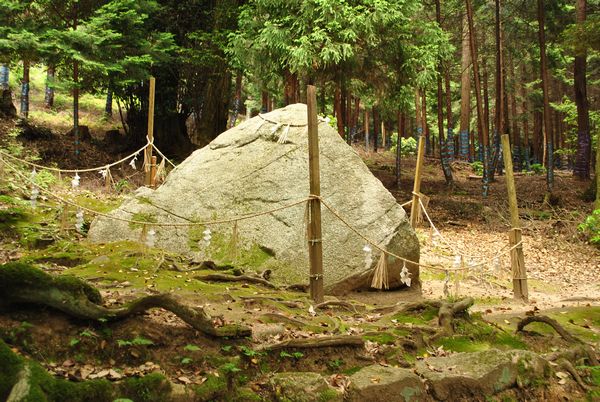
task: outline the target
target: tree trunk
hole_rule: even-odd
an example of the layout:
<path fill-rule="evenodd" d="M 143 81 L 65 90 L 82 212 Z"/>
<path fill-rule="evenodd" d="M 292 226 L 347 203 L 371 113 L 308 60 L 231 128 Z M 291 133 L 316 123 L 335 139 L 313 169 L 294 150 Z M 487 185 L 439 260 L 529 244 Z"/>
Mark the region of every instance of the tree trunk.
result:
<path fill-rule="evenodd" d="M 292 73 L 287 69 L 285 69 L 284 74 L 284 80 L 285 84 L 284 93 L 284 99 L 285 105 L 293 104 L 298 103 L 298 92 L 299 86 L 298 77 L 296 73 Z M 238 79 L 239 77 L 239 85 L 241 89 L 241 74 L 242 73 L 238 73 L 238 77 L 236 78 L 236 90 L 238 86 Z M 241 90 L 240 91 L 240 98 L 241 96 Z M 236 91 L 236 97 L 237 95 L 237 89 Z"/>
<path fill-rule="evenodd" d="M 455 141 L 453 131 L 452 105 L 451 94 L 450 65 L 447 65 L 445 71 L 445 86 L 446 102 L 447 124 L 447 132 L 446 145 L 448 149 L 448 153 L 449 161 L 450 162 L 454 159 L 456 151 Z"/>
<path fill-rule="evenodd" d="M 459 155 L 461 159 L 469 159 L 470 115 L 470 107 L 471 109 L 470 98 L 471 89 L 470 70 L 471 61 L 470 56 L 470 44 L 469 40 L 467 16 L 465 15 L 462 20 L 462 44 L 461 67 L 461 109 L 459 135 Z"/>
<path fill-rule="evenodd" d="M 358 125 L 360 110 L 360 98 L 356 97 L 354 97 L 354 107 L 352 110 L 351 116 L 349 120 L 350 122 L 349 137 L 350 141 L 349 143 L 350 145 L 352 141 L 356 135 L 358 131 Z"/>
<path fill-rule="evenodd" d="M 433 148 L 430 139 L 430 133 L 427 122 L 427 106 L 426 91 L 424 90 L 421 97 L 422 103 L 422 107 L 421 111 L 423 132 L 424 132 L 426 143 L 426 155 L 432 155 Z"/>
<path fill-rule="evenodd" d="M 378 148 L 378 141 L 380 126 L 380 116 L 378 111 L 375 105 L 372 109 L 374 129 L 373 132 L 373 148 L 374 152 L 377 152 Z"/>
<path fill-rule="evenodd" d="M 577 123 L 578 127 L 577 146 L 577 150 L 575 162 L 574 175 L 581 179 L 589 179 L 590 175 L 591 149 L 592 148 L 590 132 L 589 105 L 587 95 L 587 81 L 586 77 L 587 57 L 586 53 L 575 56 L 574 69 L 574 86 L 575 98 L 577 109 Z M 586 21 L 586 0 L 576 0 L 577 25 L 581 26 Z"/>
<path fill-rule="evenodd" d="M 72 93 L 73 97 L 73 129 L 75 148 L 75 157 L 79 158 L 80 151 L 79 120 L 79 62 L 73 58 L 72 64 L 73 62 L 73 89 Z M 75 11 L 73 21 L 73 30 L 76 31 L 78 26 L 78 11 L 79 3 L 77 2 L 74 6 Z"/>
<path fill-rule="evenodd" d="M 261 113 L 265 113 L 269 112 L 269 96 L 268 92 L 264 91 L 262 91 L 261 94 Z"/>
<path fill-rule="evenodd" d="M 30 80 L 30 62 L 27 60 L 23 60 L 23 74 L 21 84 L 21 92 L 20 115 L 27 120 L 29 112 L 29 102 Z"/>
<path fill-rule="evenodd" d="M 364 122 L 365 142 L 365 151 L 369 153 L 369 112 L 367 107 L 365 105 L 364 116 Z"/>
<path fill-rule="evenodd" d="M 8 90 L 9 88 L 9 68 L 8 64 L 5 63 L 1 63 L 3 64 L 0 64 L 0 90 Z"/>
<path fill-rule="evenodd" d="M 518 117 L 519 113 L 516 96 L 517 90 L 517 76 L 515 71 L 513 58 L 511 56 L 509 69 L 512 79 L 513 86 L 510 92 L 511 106 L 512 131 L 513 145 L 513 149 L 514 171 L 517 172 L 521 171 L 522 167 L 521 146 L 521 141 L 518 122 Z"/>
<path fill-rule="evenodd" d="M 243 76 L 241 72 L 238 72 L 236 76 L 236 82 L 235 93 L 232 108 L 233 109 L 231 119 L 229 124 L 229 128 L 234 128 L 241 108 L 242 84 L 242 80 Z M 286 87 L 286 94 L 287 92 L 287 86 Z M 287 85 L 287 81 L 286 84 Z"/>
<path fill-rule="evenodd" d="M 450 161 L 450 158 L 447 145 L 445 139 L 443 122 L 444 118 L 443 113 L 444 103 L 443 99 L 442 78 L 444 74 L 442 61 L 438 59 L 437 97 L 438 137 L 439 141 L 440 159 L 445 179 L 447 185 L 451 184 L 453 180 L 452 176 L 452 172 L 449 165 Z M 436 0 L 436 20 L 441 29 L 441 11 L 440 0 Z M 451 118 L 449 116 L 448 123 L 448 129 L 450 130 L 450 123 Z M 451 139 L 450 134 L 448 139 Z"/>
<path fill-rule="evenodd" d="M 396 149 L 396 167 L 395 171 L 396 175 L 396 185 L 398 190 L 400 188 L 401 170 L 401 150 L 403 133 L 406 131 L 405 124 L 406 126 L 406 118 L 404 113 L 398 110 L 398 131 Z"/>
<path fill-rule="evenodd" d="M 500 150 L 499 141 L 500 136 L 505 133 L 505 126 L 506 122 L 505 117 L 504 80 L 504 68 L 501 29 L 501 21 L 500 17 L 501 5 L 500 0 L 495 0 L 495 32 L 496 54 L 496 117 L 495 128 L 493 139 L 494 148 L 492 160 L 492 165 L 490 169 L 490 177 L 492 181 L 497 168 Z"/>
<path fill-rule="evenodd" d="M 527 75 L 526 72 L 524 63 L 522 64 L 521 85 L 522 107 L 523 135 L 523 141 L 525 169 L 530 170 L 530 165 L 531 149 L 529 135 L 529 113 L 527 91 L 525 85 Z"/>
<path fill-rule="evenodd" d="M 489 143 L 489 134 L 483 120 L 483 108 L 481 96 L 481 87 L 479 74 L 477 50 L 475 39 L 472 4 L 471 0 L 466 0 L 467 15 L 468 19 L 470 44 L 471 58 L 473 61 L 473 71 L 477 104 L 477 109 L 478 125 L 479 129 L 482 134 L 483 152 L 483 163 L 484 167 L 483 182 L 483 194 L 485 198 L 488 195 L 489 185 L 489 160 L 487 151 Z"/>
<path fill-rule="evenodd" d="M 113 100 L 113 92 L 111 87 L 109 87 L 107 91 L 106 97 L 105 108 L 104 112 L 105 116 L 112 117 L 113 112 L 112 108 Z"/>
<path fill-rule="evenodd" d="M 415 94 L 415 119 L 416 127 L 417 141 L 423 134 L 423 124 L 422 126 L 423 121 L 421 112 L 421 108 L 420 93 L 419 89 L 416 89 Z"/>
<path fill-rule="evenodd" d="M 55 75 L 55 67 L 53 64 L 49 64 L 47 68 L 47 76 L 45 86 L 44 106 L 48 109 L 52 108 L 54 103 L 54 99 L 55 91 L 54 87 Z"/>
<path fill-rule="evenodd" d="M 546 168 L 547 195 L 546 197 L 547 201 L 553 189 L 554 177 L 553 165 L 554 165 L 553 139 L 549 101 L 549 88 L 546 53 L 545 29 L 544 0 L 537 0 L 537 9 L 539 30 L 538 29 L 539 36 L 541 75 L 543 93 L 544 127 L 544 132 L 546 156 L 545 160 Z"/>
<path fill-rule="evenodd" d="M 342 92 L 339 84 L 336 85 L 334 100 L 334 104 L 335 114 L 337 125 L 338 134 L 344 139 L 344 113 L 343 109 L 344 109 L 343 105 Z"/>

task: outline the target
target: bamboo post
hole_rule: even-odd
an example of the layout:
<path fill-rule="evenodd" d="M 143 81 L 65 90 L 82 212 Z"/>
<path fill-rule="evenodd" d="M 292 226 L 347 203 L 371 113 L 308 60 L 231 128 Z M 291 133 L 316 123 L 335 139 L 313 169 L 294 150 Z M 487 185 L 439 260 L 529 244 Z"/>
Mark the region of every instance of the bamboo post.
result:
<path fill-rule="evenodd" d="M 154 115 L 155 93 L 155 78 L 150 76 L 149 83 L 149 99 L 148 122 L 148 130 L 147 132 L 148 140 L 150 143 L 146 148 L 144 155 L 145 185 L 150 186 L 151 184 L 151 172 L 150 165 L 152 158 L 153 148 L 151 143 L 153 142 L 154 122 Z"/>
<path fill-rule="evenodd" d="M 155 188 L 156 186 L 157 163 L 157 158 L 156 156 L 152 156 L 151 161 L 151 177 L 150 184 L 152 188 Z"/>
<path fill-rule="evenodd" d="M 308 244 L 310 264 L 310 295 L 313 301 L 317 303 L 323 302 L 324 298 L 323 264 L 322 247 L 321 210 L 320 195 L 320 176 L 318 134 L 317 101 L 316 96 L 316 87 L 309 85 L 307 88 L 307 110 L 309 164 L 310 196 L 316 196 L 309 201 L 309 208 L 310 216 L 308 224 Z"/>
<path fill-rule="evenodd" d="M 420 209 L 419 196 L 420 192 L 421 180 L 424 158 L 425 144 L 425 139 L 422 135 L 419 137 L 417 158 L 413 190 L 413 196 L 411 206 L 411 214 L 410 218 L 412 227 L 416 228 Z"/>
<path fill-rule="evenodd" d="M 523 250 L 521 242 L 522 238 L 522 234 L 520 225 L 515 184 L 514 180 L 512 160 L 509 138 L 507 134 L 501 135 L 504 162 L 510 212 L 511 229 L 509 233 L 509 243 L 511 247 L 511 264 L 513 276 L 513 291 L 515 299 L 527 301 L 528 297 L 527 275 L 525 266 Z"/>

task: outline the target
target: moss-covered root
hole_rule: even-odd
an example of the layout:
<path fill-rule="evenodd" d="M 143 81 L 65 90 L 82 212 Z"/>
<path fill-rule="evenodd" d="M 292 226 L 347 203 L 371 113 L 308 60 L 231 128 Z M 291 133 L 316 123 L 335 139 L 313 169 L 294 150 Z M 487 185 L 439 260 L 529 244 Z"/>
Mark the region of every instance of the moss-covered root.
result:
<path fill-rule="evenodd" d="M 82 402 L 86 401 L 103 402 L 111 402 L 117 399 L 127 398 L 139 402 L 164 402 L 173 400 L 171 384 L 163 375 L 155 373 L 139 378 L 128 378 L 118 383 L 112 383 L 106 380 L 96 380 L 81 382 L 71 382 L 53 377 L 35 362 L 26 359 L 15 354 L 4 342 L 0 340 L 0 399 L 12 402 Z"/>
<path fill-rule="evenodd" d="M 211 336 L 224 337 L 245 337 L 251 335 L 251 328 L 239 325 L 227 325 L 217 326 L 213 323 L 213 319 L 202 308 L 191 308 L 181 303 L 172 296 L 165 294 L 143 297 L 132 302 L 120 308 L 107 308 L 100 305 L 101 299 L 98 291 L 80 279 L 73 277 L 53 277 L 30 265 L 16 262 L 0 266 L 0 290 L 5 296 L 1 302 L 5 304 L 24 303 L 40 304 L 52 307 L 76 318 L 96 320 L 119 320 L 155 307 L 162 308 L 172 312 L 194 328 Z"/>

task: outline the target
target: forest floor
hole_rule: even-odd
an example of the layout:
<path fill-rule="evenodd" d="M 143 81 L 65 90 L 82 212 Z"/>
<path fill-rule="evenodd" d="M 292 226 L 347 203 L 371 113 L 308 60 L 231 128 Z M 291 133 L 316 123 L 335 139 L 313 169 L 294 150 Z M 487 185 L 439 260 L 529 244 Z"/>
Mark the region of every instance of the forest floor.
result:
<path fill-rule="evenodd" d="M 490 370 L 488 374 L 470 382 L 459 372 L 453 377 L 456 364 L 452 359 L 464 352 L 484 355 L 489 350 L 530 350 L 552 361 L 553 355 L 582 343 L 598 349 L 600 342 L 600 250 L 586 243 L 576 227 L 592 209 L 581 197 L 587 185 L 559 172 L 556 179 L 557 206 L 544 205 L 544 176 L 517 175 L 517 189 L 523 225 L 525 259 L 529 280 L 529 304 L 512 300 L 509 257 L 491 258 L 507 247 L 508 215 L 504 177 L 498 177 L 486 199 L 481 196 L 481 181 L 468 178 L 474 173 L 467 163 L 454 163 L 455 186 L 447 188 L 438 161 L 430 158 L 426 164 L 421 191 L 429 197 L 428 213 L 449 246 L 424 223 L 418 229 L 422 263 L 451 267 L 457 254 L 469 255 L 464 264 L 489 259 L 484 268 L 447 280 L 444 271 L 421 270 L 423 293 L 401 291 L 354 293 L 315 307 L 306 293 L 266 287 L 256 283 L 216 283 L 195 277 L 215 273 L 214 267 L 199 265 L 186 258 L 129 241 L 105 245 L 90 244 L 73 229 L 61 230 L 60 205 L 42 196 L 36 209 L 29 208 L 29 188 L 4 169 L 0 194 L 0 263 L 19 261 L 39 268 L 52 275 L 72 274 L 87 281 L 100 290 L 105 306 L 120 307 L 139 297 L 165 292 L 179 295 L 188 305 L 204 309 L 217 325 L 236 323 L 253 328 L 251 337 L 242 339 L 209 337 L 191 328 L 171 312 L 157 309 L 117 322 L 78 320 L 40 307 L 14 307 L 0 314 L 0 355 L 4 341 L 13 353 L 38 361 L 55 378 L 65 378 L 78 385 L 103 378 L 118 387 L 115 396 L 136 401 L 172 400 L 342 400 L 367 400 L 361 392 L 399 392 L 385 371 L 405 367 L 427 380 L 427 398 L 443 399 L 444 390 L 450 392 L 450 400 L 490 400 L 496 367 L 479 361 L 473 371 Z M 527 376 L 518 365 L 513 384 L 494 396 L 499 400 L 592 400 L 599 396 L 600 370 L 577 358 L 575 363 L 585 384 L 578 384 L 556 360 L 550 376 L 526 365 Z M 82 189 L 69 190 L 70 177 L 47 179 L 51 189 L 93 209 L 107 212 L 117 207 L 128 192 L 140 181 L 139 173 L 125 164 L 119 174 L 127 182 L 120 193 L 105 193 L 98 173 L 82 176 Z M 51 152 L 72 141 L 60 133 L 53 141 L 17 139 L 14 122 L 0 122 L 0 148 L 28 159 L 37 153 L 39 163 L 69 167 L 70 152 Z M 356 147 L 371 169 L 401 203 L 410 200 L 415 158 L 403 159 L 400 189 L 395 185 L 393 156 L 390 152 L 366 153 Z M 94 140 L 83 148 L 84 160 L 95 167 L 119 157 L 102 140 L 102 134 L 93 134 Z M 565 340 L 543 323 L 531 323 L 525 332 L 514 333 L 521 319 L 536 314 L 551 317 L 580 340 Z M 472 296 L 471 316 L 464 316 L 462 309 L 451 315 L 452 327 L 448 332 L 437 323 L 444 306 L 454 305 Z M 166 375 L 168 394 L 160 386 L 127 382 L 151 373 Z M 285 372 L 314 372 L 317 378 L 294 377 L 291 385 L 281 374 Z M 450 381 L 436 388 L 438 374 Z M 75 222 L 74 211 L 69 211 L 67 222 Z M 509 363 L 522 360 L 512 355 L 506 355 Z M 322 340 L 335 342 L 333 346 L 319 346 Z M 0 380 L 0 399 L 6 390 Z M 437 367 L 447 358 L 449 367 Z M 457 361 L 463 371 L 468 363 Z M 376 373 L 362 369 L 375 366 Z"/>
<path fill-rule="evenodd" d="M 470 164 L 463 162 L 453 162 L 455 185 L 447 187 L 438 159 L 428 159 L 425 165 L 421 191 L 430 198 L 428 212 L 440 235 L 436 235 L 427 222 L 418 228 L 422 245 L 421 262 L 432 265 L 452 266 L 455 256 L 465 255 L 464 265 L 486 263 L 458 278 L 451 275 L 449 286 L 453 295 L 472 296 L 482 300 L 477 308 L 487 310 L 490 305 L 494 311 L 521 311 L 535 306 L 541 309 L 575 305 L 600 304 L 600 249 L 587 243 L 584 235 L 578 231 L 578 226 L 592 211 L 593 202 L 584 201 L 584 194 L 590 183 L 574 179 L 568 171 L 557 171 L 554 193 L 558 198 L 558 205 L 550 206 L 544 203 L 546 187 L 544 174 L 524 174 L 516 176 L 517 197 L 523 233 L 523 244 L 529 289 L 529 305 L 512 301 L 512 275 L 510 271 L 510 256 L 505 252 L 508 247 L 509 215 L 505 176 L 496 176 L 487 198 L 482 197 L 482 181 L 475 178 Z M 391 153 L 366 153 L 359 151 L 373 172 L 396 197 L 400 203 L 410 200 L 415 161 L 413 157 L 402 161 L 400 189 L 396 184 L 394 169 L 395 161 Z M 423 296 L 428 297 L 444 297 L 445 272 L 426 271 L 421 273 L 423 280 Z M 460 283 L 456 295 L 456 280 Z M 498 259 L 493 258 L 502 252 Z"/>

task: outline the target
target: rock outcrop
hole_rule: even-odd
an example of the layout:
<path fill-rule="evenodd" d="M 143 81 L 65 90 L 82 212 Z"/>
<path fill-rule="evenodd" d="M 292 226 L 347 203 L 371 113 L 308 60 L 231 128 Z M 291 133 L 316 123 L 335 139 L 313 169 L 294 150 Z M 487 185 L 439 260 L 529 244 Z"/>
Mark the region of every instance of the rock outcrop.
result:
<path fill-rule="evenodd" d="M 165 183 L 155 191 L 144 187 L 111 214 L 117 217 L 148 222 L 147 229 L 154 223 L 180 223 L 222 220 L 274 209 L 306 198 L 309 194 L 308 166 L 307 113 L 305 104 L 296 104 L 253 118 L 222 134 L 205 147 L 195 152 L 171 172 Z M 178 227 L 153 226 L 157 247 L 179 252 L 194 254 L 196 258 L 231 264 L 257 270 L 272 269 L 272 281 L 279 283 L 308 283 L 308 257 L 305 224 L 306 202 L 295 206 L 237 222 L 206 226 Z M 394 253 L 413 261 L 419 261 L 419 243 L 403 209 L 378 179 L 374 177 L 356 152 L 326 122 L 320 122 L 319 129 L 321 180 L 321 193 L 324 201 L 331 205 L 350 223 L 366 236 Z M 369 287 L 380 254 L 374 247 L 370 258 L 363 250 L 366 243 L 324 207 L 323 223 L 324 283 L 328 293 L 340 294 L 352 289 Z M 94 242 L 141 239 L 142 226 L 103 218 L 94 220 L 88 236 Z M 391 288 L 404 286 L 399 278 L 404 263 L 388 256 L 389 282 Z M 420 287 L 418 267 L 407 263 L 415 289 Z M 204 240 L 209 233 L 210 241 Z"/>

